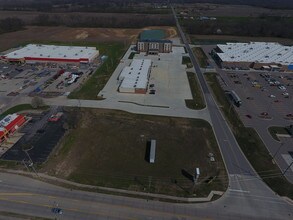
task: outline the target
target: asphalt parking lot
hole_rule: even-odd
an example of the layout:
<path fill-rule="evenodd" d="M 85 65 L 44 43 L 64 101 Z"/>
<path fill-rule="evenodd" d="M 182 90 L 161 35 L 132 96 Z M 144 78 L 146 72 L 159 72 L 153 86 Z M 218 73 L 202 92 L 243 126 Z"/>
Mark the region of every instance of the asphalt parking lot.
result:
<path fill-rule="evenodd" d="M 28 153 L 31 159 L 34 163 L 43 163 L 47 158 L 53 149 L 64 134 L 65 130 L 63 126 L 65 120 L 64 117 L 60 120 L 56 122 L 48 122 L 48 118 L 53 114 L 60 110 L 59 108 L 52 108 L 51 110 L 41 114 L 32 114 L 26 115 L 32 118 L 19 132 L 24 133 L 21 139 L 1 157 L 1 159 L 8 160 L 20 161 L 24 160 L 29 160 L 28 156 L 23 150 L 24 146 L 27 150 L 28 148 Z"/>
<path fill-rule="evenodd" d="M 76 88 L 83 82 L 84 82 L 89 75 L 92 74 L 99 65 L 99 63 L 97 60 L 96 64 L 86 64 L 78 66 L 66 64 L 47 64 L 43 63 L 35 64 L 18 64 L 0 63 L 0 96 L 16 96 L 20 94 L 27 95 L 41 95 L 41 93 L 55 93 L 58 95 L 63 95 L 64 93 L 73 91 Z M 80 73 L 79 77 L 71 83 L 67 83 L 71 80 L 71 73 Z M 67 76 L 59 75 L 57 74 L 60 69 L 64 69 L 64 72 L 67 72 Z"/>
<path fill-rule="evenodd" d="M 234 90 L 242 100 L 242 105 L 237 110 L 244 121 L 249 122 L 250 118 L 256 117 L 263 119 L 275 119 L 280 120 L 284 119 L 290 122 L 293 118 L 290 114 L 293 114 L 293 105 L 292 101 L 293 89 L 293 79 L 291 73 L 270 72 L 272 73 L 265 72 L 245 71 L 222 71 L 221 76 L 224 84 L 228 84 L 223 86 L 225 90 Z"/>

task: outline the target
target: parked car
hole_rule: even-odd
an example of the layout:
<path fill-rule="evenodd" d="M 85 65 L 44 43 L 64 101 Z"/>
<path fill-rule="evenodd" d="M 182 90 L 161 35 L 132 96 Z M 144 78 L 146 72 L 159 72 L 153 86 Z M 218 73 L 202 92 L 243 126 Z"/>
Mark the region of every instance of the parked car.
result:
<path fill-rule="evenodd" d="M 52 208 L 52 210 L 51 211 L 56 214 L 61 214 L 59 215 L 63 214 L 63 210 L 59 208 Z"/>
<path fill-rule="evenodd" d="M 287 90 L 286 89 L 286 87 L 282 85 L 278 86 L 279 89 L 283 91 Z"/>
<path fill-rule="evenodd" d="M 271 98 L 275 98 L 276 96 L 272 94 L 268 96 Z"/>

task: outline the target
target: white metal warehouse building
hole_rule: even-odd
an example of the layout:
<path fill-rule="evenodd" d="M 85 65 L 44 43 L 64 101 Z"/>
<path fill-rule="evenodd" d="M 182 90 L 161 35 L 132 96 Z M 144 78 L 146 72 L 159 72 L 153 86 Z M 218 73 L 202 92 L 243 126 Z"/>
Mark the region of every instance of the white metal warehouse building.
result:
<path fill-rule="evenodd" d="M 276 67 L 277 64 L 280 67 L 288 67 L 289 65 L 293 65 L 293 46 L 284 46 L 278 43 L 270 42 L 251 42 L 249 43 L 236 43 L 218 44 L 216 49 L 217 53 L 216 53 L 218 57 L 223 64 L 223 66 L 235 65 L 236 67 L 238 63 L 239 67 L 247 65 L 252 68 L 257 67 L 259 68 L 264 67 L 269 67 L 271 66 Z"/>
<path fill-rule="evenodd" d="M 118 78 L 120 85 L 118 89 L 119 92 L 124 93 L 134 93 L 145 94 L 147 91 L 152 61 L 149 59 L 133 59 L 132 63 L 128 66 L 124 67 Z"/>
<path fill-rule="evenodd" d="M 1 57 L 9 62 L 55 62 L 76 63 L 89 63 L 93 61 L 99 55 L 99 51 L 94 47 L 69 46 L 44 45 L 36 44 L 28 44 L 28 45 L 20 49 L 13 51 Z"/>

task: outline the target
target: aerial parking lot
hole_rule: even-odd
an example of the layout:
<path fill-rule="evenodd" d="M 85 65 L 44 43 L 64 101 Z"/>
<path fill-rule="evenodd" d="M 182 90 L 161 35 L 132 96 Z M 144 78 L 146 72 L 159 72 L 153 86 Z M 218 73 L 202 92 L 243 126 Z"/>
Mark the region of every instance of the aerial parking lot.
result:
<path fill-rule="evenodd" d="M 289 121 L 293 120 L 291 116 L 293 107 L 292 99 L 293 91 L 293 79 L 290 73 L 270 72 L 254 72 L 245 71 L 247 72 L 235 71 L 223 71 L 221 75 L 227 85 L 225 89 L 228 90 L 234 90 L 239 96 L 241 98 L 242 104 L 237 110 L 244 121 L 248 121 L 252 118 L 257 117 L 261 119 L 275 119 L 280 120 L 284 119 Z"/>
<path fill-rule="evenodd" d="M 91 64 L 83 64 L 79 65 L 73 64 L 42 63 L 28 64 L 18 64 L 0 63 L 0 96 L 7 96 L 30 95 L 34 96 L 35 95 L 45 96 L 48 94 L 62 95 L 65 93 L 69 93 L 78 87 L 94 72 L 99 65 L 99 60 L 96 60 L 96 62 Z"/>

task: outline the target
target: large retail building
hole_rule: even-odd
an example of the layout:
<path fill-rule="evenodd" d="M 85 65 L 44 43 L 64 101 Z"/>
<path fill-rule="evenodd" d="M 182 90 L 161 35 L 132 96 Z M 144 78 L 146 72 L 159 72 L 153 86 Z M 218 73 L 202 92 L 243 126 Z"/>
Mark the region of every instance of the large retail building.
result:
<path fill-rule="evenodd" d="M 44 45 L 36 44 L 30 44 L 22 48 L 9 53 L 5 55 L 1 56 L 1 58 L 9 62 L 18 62 L 22 63 L 27 62 L 54 62 L 75 63 L 89 63 L 93 61 L 99 55 L 99 51 L 94 47 L 69 46 Z"/>
<path fill-rule="evenodd" d="M 293 46 L 284 46 L 278 43 L 270 42 L 251 42 L 249 43 L 236 43 L 218 44 L 216 49 L 213 52 L 214 57 L 219 61 L 220 65 L 224 68 L 230 68 L 247 69 L 251 68 L 256 69 L 260 69 L 276 71 L 292 71 L 293 63 Z"/>

